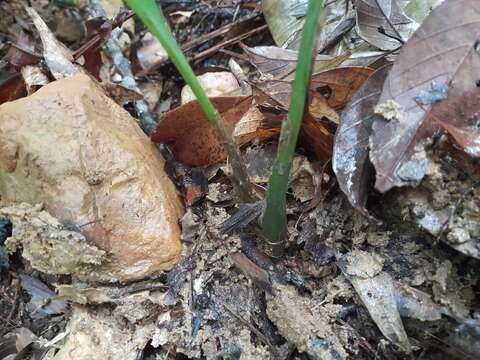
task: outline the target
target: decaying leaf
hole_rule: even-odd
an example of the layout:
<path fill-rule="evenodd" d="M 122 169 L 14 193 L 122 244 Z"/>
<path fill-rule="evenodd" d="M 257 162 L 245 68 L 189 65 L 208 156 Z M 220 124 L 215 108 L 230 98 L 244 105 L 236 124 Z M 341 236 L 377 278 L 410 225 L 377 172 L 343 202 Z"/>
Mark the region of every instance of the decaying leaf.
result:
<path fill-rule="evenodd" d="M 375 46 L 383 50 L 393 50 L 400 47 L 413 33 L 419 25 L 414 21 L 406 16 L 399 4 L 397 0 L 360 0 L 356 2 L 356 8 L 358 32 L 363 39 Z"/>
<path fill-rule="evenodd" d="M 266 139 L 278 135 L 280 132 L 280 127 L 276 125 L 272 124 L 274 126 L 269 126 L 268 122 L 265 117 L 264 113 L 259 110 L 257 106 L 252 106 L 242 117 L 235 126 L 232 134 L 235 141 L 239 144 L 245 144 L 257 138 Z"/>
<path fill-rule="evenodd" d="M 478 53 L 478 41 L 480 34 L 480 3 L 475 0 L 448 0 L 434 10 L 402 50 L 384 85 L 377 109 L 384 117 L 392 119 L 375 119 L 370 143 L 371 149 L 370 158 L 376 169 L 376 188 L 383 193 L 395 186 L 417 184 L 424 176 L 427 164 L 424 147 L 439 130 L 447 132 L 456 143 L 470 156 L 480 157 L 480 132 L 477 125 L 480 105 L 480 89 L 477 85 L 480 68 L 480 57 Z"/>
<path fill-rule="evenodd" d="M 373 169 L 368 157 L 368 147 L 369 137 L 371 133 L 371 124 L 374 113 L 374 107 L 380 97 L 383 84 L 391 66 L 385 66 L 375 72 L 364 84 L 357 92 L 345 109 L 342 114 L 340 124 L 335 135 L 335 140 L 332 165 L 340 187 L 345 194 L 352 205 L 363 214 L 368 216 L 368 212 L 365 207 L 368 193 L 368 183 L 373 173 Z"/>
<path fill-rule="evenodd" d="M 383 265 L 383 259 L 378 255 L 369 253 L 362 251 L 354 251 L 343 256 L 338 263 L 345 277 L 350 281 L 362 300 L 370 315 L 377 325 L 384 336 L 402 349 L 407 352 L 411 352 L 411 346 L 398 311 L 395 296 L 395 290 L 392 277 L 387 273 L 382 271 Z"/>
<path fill-rule="evenodd" d="M 26 9 L 39 33 L 43 44 L 43 54 L 45 61 L 53 76 L 57 79 L 61 79 L 72 75 L 78 72 L 78 68 L 72 64 L 73 60 L 73 57 L 69 50 L 58 41 L 45 23 L 33 8 L 28 7 Z"/>
<path fill-rule="evenodd" d="M 293 80 L 298 57 L 298 51 L 271 46 L 259 46 L 251 48 L 244 45 L 242 47 L 249 58 L 249 61 L 264 75 L 270 76 L 277 80 Z M 317 55 L 313 64 L 313 74 L 335 68 L 351 56 L 347 54 L 342 56 L 334 57 L 327 55 Z"/>
<path fill-rule="evenodd" d="M 306 114 L 299 139 L 316 154 L 318 158 L 326 161 L 330 159 L 334 132 L 339 119 L 335 110 L 343 107 L 373 71 L 372 69 L 360 67 L 346 67 L 325 71 L 314 75 L 312 79 L 310 113 Z M 268 138 L 278 134 L 282 121 L 285 117 L 290 103 L 291 89 L 291 81 L 271 80 L 256 84 L 254 94 L 255 102 L 260 111 L 256 110 L 251 96 L 223 97 L 211 98 L 235 137 L 237 143 L 242 144 L 256 138 Z M 208 123 L 200 106 L 197 101 L 192 101 L 169 112 L 159 124 L 152 136 L 152 141 L 169 145 L 177 160 L 192 166 L 210 165 L 226 159 L 226 153 L 217 139 L 212 126 Z"/>
<path fill-rule="evenodd" d="M 350 100 L 357 91 L 375 70 L 365 67 L 339 67 L 334 69 L 329 70 L 313 75 L 311 81 L 310 90 L 318 92 L 325 97 L 329 106 L 336 110 L 343 108 Z"/>

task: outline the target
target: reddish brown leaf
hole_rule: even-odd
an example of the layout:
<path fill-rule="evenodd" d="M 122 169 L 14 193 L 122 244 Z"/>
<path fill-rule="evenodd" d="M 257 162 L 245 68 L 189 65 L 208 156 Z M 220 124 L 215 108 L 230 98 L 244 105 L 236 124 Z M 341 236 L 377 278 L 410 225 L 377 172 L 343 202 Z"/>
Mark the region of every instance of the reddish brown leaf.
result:
<path fill-rule="evenodd" d="M 16 73 L 8 76 L 4 79 L 0 81 L 0 104 L 10 101 L 18 99 L 27 95 L 26 85 L 20 73 Z"/>
<path fill-rule="evenodd" d="M 338 116 L 331 107 L 331 103 L 339 109 L 344 106 L 373 70 L 359 67 L 348 67 L 335 69 L 314 75 L 312 91 L 312 107 L 311 112 L 315 117 L 310 115 L 306 116 L 300 135 L 300 142 L 315 153 L 317 157 L 325 161 L 331 158 L 334 133 Z M 152 137 L 153 141 L 169 145 L 176 159 L 188 165 L 198 166 L 209 165 L 225 160 L 226 152 L 218 141 L 213 129 L 206 119 L 197 101 L 192 101 L 168 113 L 158 125 Z M 259 85 L 255 97 L 256 103 L 260 108 L 264 119 L 259 118 L 254 110 L 251 97 L 222 97 L 212 98 L 214 104 L 222 115 L 228 126 L 232 132 L 237 123 L 247 112 L 253 114 L 253 119 L 244 119 L 245 125 L 251 120 L 255 127 L 249 132 L 241 131 L 236 141 L 241 144 L 256 138 L 267 138 L 278 134 L 282 122 L 286 116 L 290 101 L 291 81 L 267 81 Z M 330 121 L 325 121 L 322 117 L 327 117 Z M 328 99 L 323 98 L 324 92 Z"/>
<path fill-rule="evenodd" d="M 368 190 L 368 182 L 371 178 L 373 174 L 373 168 L 368 158 L 368 148 L 369 138 L 371 131 L 371 123 L 374 112 L 374 107 L 377 103 L 380 96 L 384 81 L 391 67 L 388 65 L 377 70 L 363 85 L 354 96 L 342 113 L 340 124 L 335 135 L 334 151 L 332 165 L 340 187 L 345 194 L 352 205 L 363 214 L 368 216 L 368 212 L 365 206 L 366 205 Z"/>
<path fill-rule="evenodd" d="M 305 146 L 315 154 L 320 159 L 324 161 L 330 160 L 332 156 L 333 140 L 333 135 L 336 130 L 329 130 L 325 124 L 319 119 L 315 119 L 310 113 L 306 113 L 299 136 L 299 142 Z"/>
<path fill-rule="evenodd" d="M 29 65 L 36 65 L 44 58 L 40 55 L 36 54 L 36 53 L 15 44 L 12 44 L 8 51 L 3 60 L 7 62 L 16 68 L 19 69 L 24 66 Z"/>
<path fill-rule="evenodd" d="M 389 121 L 378 119 L 374 120 L 370 158 L 376 169 L 376 188 L 383 193 L 396 186 L 417 184 L 425 175 L 426 161 L 424 147 L 433 134 L 441 130 L 449 133 L 454 141 L 472 156 L 480 157 L 480 132 L 478 128 L 479 90 L 477 86 L 480 70 L 480 57 L 478 51 L 478 45 L 480 37 L 480 3 L 476 0 L 447 0 L 429 15 L 420 28 L 405 46 L 385 82 L 379 104 L 397 107 L 397 114 Z M 448 93 L 448 99 L 443 101 Z"/>
<path fill-rule="evenodd" d="M 226 158 L 226 152 L 223 147 L 218 141 L 213 128 L 207 120 L 200 106 L 197 101 L 192 101 L 167 113 L 163 119 L 159 123 L 152 135 L 152 141 L 166 144 L 171 148 L 176 160 L 180 161 L 188 165 L 197 166 L 210 165 L 222 161 Z M 219 112 L 226 123 L 229 130 L 233 131 L 234 126 L 249 109 L 252 105 L 252 101 L 251 97 L 240 96 L 242 97 L 221 97 L 211 98 L 211 100 Z"/>

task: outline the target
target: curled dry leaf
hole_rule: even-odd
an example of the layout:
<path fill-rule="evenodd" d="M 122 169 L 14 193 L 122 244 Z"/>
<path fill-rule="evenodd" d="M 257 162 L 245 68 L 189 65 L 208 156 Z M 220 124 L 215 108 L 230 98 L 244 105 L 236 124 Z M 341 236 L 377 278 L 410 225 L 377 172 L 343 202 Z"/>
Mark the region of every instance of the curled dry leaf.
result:
<path fill-rule="evenodd" d="M 404 41 L 408 40 L 418 26 L 417 23 L 405 15 L 397 0 L 360 0 L 356 2 L 356 9 L 358 32 L 362 38 L 371 44 L 383 50 L 393 50 L 399 48 Z"/>
<path fill-rule="evenodd" d="M 374 113 L 374 107 L 380 97 L 383 84 L 391 66 L 388 65 L 376 71 L 363 85 L 354 96 L 342 113 L 340 124 L 335 135 L 335 140 L 332 164 L 340 187 L 345 194 L 352 205 L 364 215 L 369 216 L 365 206 L 366 204 L 368 191 L 368 182 L 373 174 L 373 168 L 368 157 L 368 147 L 369 137 L 371 133 L 371 124 Z"/>
<path fill-rule="evenodd" d="M 480 132 L 477 125 L 480 105 L 480 89 L 477 85 L 480 71 L 480 56 L 478 52 L 478 41 L 480 34 L 480 3 L 475 0 L 447 0 L 433 11 L 405 46 L 385 82 L 379 102 L 383 115 L 388 107 L 397 109 L 390 120 L 376 118 L 373 124 L 373 133 L 370 139 L 370 158 L 376 170 L 376 188 L 383 193 L 395 186 L 418 184 L 425 174 L 427 164 L 424 147 L 438 131 L 444 131 L 470 156 L 480 157 Z"/>
<path fill-rule="evenodd" d="M 326 100 L 329 107 L 335 110 L 343 108 L 357 91 L 374 71 L 374 70 L 364 67 L 341 67 L 321 72 L 312 76 L 310 87 L 311 96 L 315 98 L 322 98 Z M 291 89 L 291 81 L 281 80 L 269 80 L 256 84 L 256 88 L 275 101 L 284 108 L 288 109 L 290 103 Z M 266 101 L 257 94 L 257 102 L 261 104 Z"/>
<path fill-rule="evenodd" d="M 300 140 L 322 160 L 329 160 L 331 156 L 333 136 L 338 120 L 338 115 L 334 109 L 343 107 L 373 71 L 369 68 L 357 67 L 348 67 L 329 70 L 315 75 L 312 80 L 312 101 L 310 105 L 310 113 L 305 118 L 300 135 Z M 257 84 L 254 96 L 255 102 L 260 111 L 256 110 L 251 96 L 223 97 L 213 97 L 212 101 L 233 133 L 238 144 L 243 144 L 255 138 L 269 138 L 279 133 L 282 121 L 285 117 L 290 103 L 291 89 L 291 81 L 284 81 L 272 80 Z M 218 141 L 213 129 L 205 117 L 202 110 L 197 101 L 192 101 L 169 112 L 159 124 L 151 137 L 154 142 L 165 143 L 172 149 L 175 159 L 189 165 L 197 166 L 210 165 L 225 160 L 226 152 Z"/>

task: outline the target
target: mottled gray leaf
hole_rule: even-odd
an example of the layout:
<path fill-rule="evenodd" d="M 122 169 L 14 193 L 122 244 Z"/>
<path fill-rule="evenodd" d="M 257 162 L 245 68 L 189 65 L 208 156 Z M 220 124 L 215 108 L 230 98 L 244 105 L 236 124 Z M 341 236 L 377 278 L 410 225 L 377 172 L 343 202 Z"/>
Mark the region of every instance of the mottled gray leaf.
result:
<path fill-rule="evenodd" d="M 480 132 L 476 124 L 480 105 L 480 90 L 477 85 L 480 72 L 480 56 L 477 49 L 480 36 L 480 2 L 476 0 L 446 0 L 443 4 L 436 8 L 404 47 L 385 82 L 379 102 L 384 117 L 390 117 L 390 120 L 376 118 L 372 127 L 373 132 L 370 138 L 370 158 L 376 170 L 376 188 L 383 193 L 395 186 L 416 185 L 424 176 L 427 162 L 424 148 L 434 134 L 442 130 L 448 133 L 454 141 L 470 156 L 480 156 Z M 438 102 L 448 93 L 448 99 Z M 394 111 L 387 115 L 388 106 Z"/>
<path fill-rule="evenodd" d="M 371 178 L 373 168 L 368 158 L 368 143 L 371 130 L 371 123 L 374 112 L 374 107 L 380 97 L 383 84 L 391 66 L 388 65 L 379 69 L 367 80 L 353 97 L 341 115 L 341 121 L 336 133 L 335 138 L 332 165 L 341 189 L 346 195 L 351 204 L 364 215 L 369 216 L 365 206 L 366 204 L 368 192 L 368 183 Z"/>

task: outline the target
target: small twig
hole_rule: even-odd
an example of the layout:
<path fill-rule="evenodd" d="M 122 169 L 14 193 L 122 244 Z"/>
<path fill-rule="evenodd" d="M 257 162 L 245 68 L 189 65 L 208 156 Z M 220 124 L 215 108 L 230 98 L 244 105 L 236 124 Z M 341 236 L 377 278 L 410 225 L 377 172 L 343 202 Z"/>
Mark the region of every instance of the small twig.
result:
<path fill-rule="evenodd" d="M 200 53 L 196 54 L 192 56 L 192 61 L 197 62 L 210 55 L 216 52 L 220 49 L 224 47 L 241 41 L 247 38 L 256 33 L 267 29 L 268 25 L 265 24 L 233 38 L 220 43 Z"/>
<path fill-rule="evenodd" d="M 394 38 L 398 41 L 403 45 L 405 42 L 402 37 L 401 35 L 395 27 L 388 16 L 386 14 L 384 10 L 381 6 L 378 0 L 375 0 L 377 6 L 381 12 L 387 22 L 391 28 L 398 38 Z M 386 33 L 383 35 L 387 35 Z"/>

